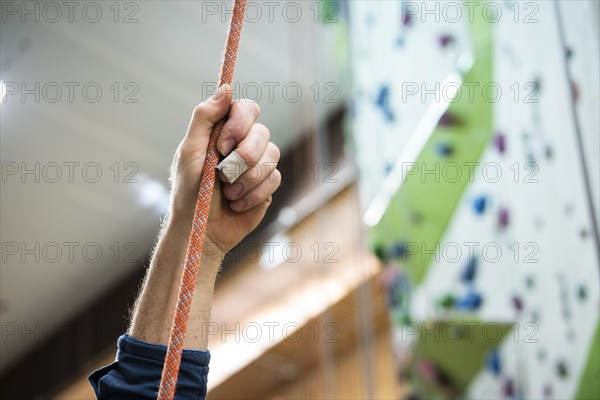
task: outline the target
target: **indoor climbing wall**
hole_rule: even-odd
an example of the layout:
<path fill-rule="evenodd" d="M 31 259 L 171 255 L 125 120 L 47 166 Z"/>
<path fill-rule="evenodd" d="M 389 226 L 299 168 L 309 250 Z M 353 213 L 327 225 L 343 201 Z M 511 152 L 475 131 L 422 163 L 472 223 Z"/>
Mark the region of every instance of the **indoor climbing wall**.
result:
<path fill-rule="evenodd" d="M 462 393 L 469 398 L 599 398 L 598 322 L 600 295 L 598 220 L 598 74 L 598 36 L 597 5 L 592 2 L 565 3 L 531 2 L 528 8 L 513 2 L 493 2 L 494 13 L 466 18 L 445 26 L 435 22 L 435 12 L 424 17 L 408 2 L 392 11 L 386 2 L 351 2 L 351 21 L 361 27 L 352 41 L 355 90 L 353 133 L 359 148 L 359 167 L 370 176 L 360 182 L 366 204 L 389 186 L 395 189 L 384 209 L 365 222 L 372 225 L 372 246 L 387 265 L 383 278 L 389 294 L 399 368 L 417 394 L 450 398 Z M 406 86 L 402 68 L 369 74 L 365 62 L 380 67 L 385 59 L 392 59 L 389 48 L 398 40 L 393 29 L 402 31 L 402 46 L 393 49 L 401 54 L 392 61 L 414 64 L 409 68 L 426 69 L 425 64 L 435 64 L 439 70 L 423 76 L 427 87 L 432 87 L 455 67 L 462 89 L 435 113 L 428 113 L 436 99 L 432 96 L 415 106 L 392 88 Z M 416 157 L 405 164 L 398 180 L 386 163 L 402 165 L 403 147 L 411 144 L 412 134 L 427 135 Z M 377 37 L 372 49 L 364 46 L 367 34 Z M 400 123 L 406 112 L 412 116 L 412 125 Z M 452 52 L 459 62 L 443 64 Z M 442 21 L 451 15 L 438 9 Z M 422 120 L 435 117 L 437 122 L 429 125 Z M 380 95 L 388 89 L 384 102 Z M 462 60 L 473 60 L 465 67 Z"/>

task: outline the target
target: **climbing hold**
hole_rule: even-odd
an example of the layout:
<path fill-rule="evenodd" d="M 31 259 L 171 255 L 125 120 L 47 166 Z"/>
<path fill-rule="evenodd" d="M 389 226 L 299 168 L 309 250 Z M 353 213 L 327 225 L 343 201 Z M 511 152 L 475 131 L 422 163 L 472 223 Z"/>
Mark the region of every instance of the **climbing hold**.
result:
<path fill-rule="evenodd" d="M 499 376 L 502 371 L 501 364 L 500 356 L 497 349 L 494 349 L 488 354 L 486 362 L 487 367 L 490 372 L 495 376 Z"/>
<path fill-rule="evenodd" d="M 502 388 L 502 390 L 504 397 L 511 398 L 515 395 L 515 389 L 513 380 L 511 378 L 507 378 L 504 382 Z"/>
<path fill-rule="evenodd" d="M 426 381 L 431 382 L 435 382 L 437 375 L 437 369 L 434 364 L 430 361 L 425 359 L 420 359 L 417 364 L 419 373 Z"/>
<path fill-rule="evenodd" d="M 447 143 L 438 143 L 436 146 L 436 153 L 441 156 L 443 157 L 447 157 L 453 154 L 453 149 L 451 145 Z"/>
<path fill-rule="evenodd" d="M 575 103 L 577 103 L 580 97 L 580 91 L 579 86 L 575 81 L 571 81 L 571 86 L 572 98 Z"/>
<path fill-rule="evenodd" d="M 385 175 L 389 174 L 393 169 L 394 166 L 392 162 L 389 161 L 385 163 L 384 169 Z"/>
<path fill-rule="evenodd" d="M 484 213 L 486 208 L 487 202 L 487 198 L 483 196 L 479 196 L 474 199 L 473 204 L 473 208 L 475 212 L 475 213 L 480 215 Z"/>
<path fill-rule="evenodd" d="M 580 231 L 580 236 L 582 239 L 586 239 L 588 235 L 588 233 L 586 229 L 584 228 L 583 227 Z"/>
<path fill-rule="evenodd" d="M 545 222 L 543 218 L 541 216 L 537 216 L 534 221 L 534 226 L 535 224 L 536 229 L 541 229 L 545 226 Z"/>
<path fill-rule="evenodd" d="M 503 229 L 507 227 L 508 226 L 510 221 L 508 209 L 504 208 L 500 208 L 498 212 L 498 226 Z"/>
<path fill-rule="evenodd" d="M 544 348 L 540 348 L 539 350 L 538 348 L 537 355 L 538 361 L 542 362 L 543 361 L 547 358 L 547 353 L 545 349 Z"/>
<path fill-rule="evenodd" d="M 511 303 L 513 307 L 517 312 L 521 312 L 523 309 L 523 302 L 521 298 L 517 295 L 514 295 L 511 299 Z"/>
<path fill-rule="evenodd" d="M 390 122 L 394 120 L 394 115 L 391 108 L 390 103 L 390 90 L 389 86 L 382 86 L 379 91 L 375 103 L 380 108 L 384 115 L 386 121 Z"/>
<path fill-rule="evenodd" d="M 445 309 L 449 309 L 453 307 L 455 303 L 455 299 L 453 295 L 448 293 L 441 298 L 440 298 L 439 302 L 438 302 L 441 307 Z"/>
<path fill-rule="evenodd" d="M 553 396 L 553 390 L 551 384 L 546 384 L 543 389 L 543 394 L 544 398 L 552 398 Z"/>
<path fill-rule="evenodd" d="M 526 286 L 528 289 L 532 289 L 534 287 L 535 283 L 535 279 L 530 275 L 528 277 L 527 275 L 525 282 Z"/>
<path fill-rule="evenodd" d="M 482 299 L 481 295 L 471 289 L 467 294 L 460 299 L 457 304 L 457 308 L 464 310 L 474 310 L 480 307 L 482 303 Z"/>
<path fill-rule="evenodd" d="M 453 126 L 458 125 L 462 122 L 461 121 L 457 116 L 453 114 L 448 111 L 447 111 L 443 113 L 438 122 L 438 126 L 445 127 L 449 127 Z"/>
<path fill-rule="evenodd" d="M 580 301 L 582 301 L 586 300 L 587 296 L 587 290 L 585 286 L 584 285 L 580 285 L 577 290 L 577 295 Z"/>
<path fill-rule="evenodd" d="M 409 216 L 410 222 L 415 225 L 416 225 L 420 224 L 423 220 L 423 216 L 420 212 L 414 211 L 412 211 Z"/>
<path fill-rule="evenodd" d="M 563 361 L 559 361 L 556 366 L 557 374 L 562 378 L 566 378 L 568 375 L 568 368 L 565 362 Z"/>
<path fill-rule="evenodd" d="M 384 247 L 382 243 L 378 242 L 373 247 L 373 251 L 377 258 L 383 262 L 387 262 L 388 258 Z"/>
<path fill-rule="evenodd" d="M 438 37 L 438 41 L 439 45 L 443 48 L 445 48 L 452 44 L 454 44 L 455 40 L 453 36 L 448 34 L 446 34 Z"/>
<path fill-rule="evenodd" d="M 565 47 L 565 53 L 567 60 L 570 60 L 574 54 L 572 48 L 568 47 Z"/>
<path fill-rule="evenodd" d="M 402 258 L 402 259 L 406 258 L 406 250 L 407 252 L 406 244 L 403 242 L 398 242 L 393 245 L 391 250 L 390 253 L 392 257 L 398 259 L 398 258 Z"/>
<path fill-rule="evenodd" d="M 498 133 L 494 138 L 494 145 L 496 149 L 500 154 L 504 154 L 506 150 L 506 136 L 502 133 Z"/>
<path fill-rule="evenodd" d="M 469 283 L 473 281 L 475 277 L 476 273 L 477 265 L 477 259 L 474 257 L 470 257 L 470 258 L 465 267 L 465 268 L 461 274 L 460 279 L 463 283 Z"/>
<path fill-rule="evenodd" d="M 565 214 L 569 216 L 571 216 L 573 214 L 574 208 L 572 204 L 566 204 L 565 207 Z"/>
<path fill-rule="evenodd" d="M 553 148 L 549 145 L 547 145 L 545 149 L 545 155 L 547 160 L 551 160 L 553 157 Z"/>
<path fill-rule="evenodd" d="M 403 6 L 402 15 L 402 24 L 405 26 L 411 26 L 412 24 L 412 14 L 406 11 L 408 10 L 404 7 Z"/>

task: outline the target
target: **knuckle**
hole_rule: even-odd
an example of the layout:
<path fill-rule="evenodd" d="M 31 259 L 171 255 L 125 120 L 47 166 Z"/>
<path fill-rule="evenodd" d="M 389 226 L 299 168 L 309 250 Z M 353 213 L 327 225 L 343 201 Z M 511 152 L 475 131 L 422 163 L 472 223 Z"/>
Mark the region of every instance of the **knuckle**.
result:
<path fill-rule="evenodd" d="M 196 118 L 204 118 L 207 114 L 207 106 L 206 102 L 202 102 L 194 107 L 193 113 L 193 117 Z"/>
<path fill-rule="evenodd" d="M 255 165 L 259 160 L 259 156 L 255 150 L 251 147 L 249 146 L 245 146 L 243 147 L 237 148 L 236 151 L 241 158 L 249 165 Z"/>
<path fill-rule="evenodd" d="M 270 142 L 269 143 L 267 147 L 267 151 L 269 152 L 270 159 L 271 158 L 277 161 L 280 159 L 280 151 L 278 147 L 274 143 Z"/>
<path fill-rule="evenodd" d="M 277 187 L 279 187 L 282 181 L 282 176 L 281 172 L 277 169 L 275 169 L 273 173 L 274 175 L 274 179 Z"/>
<path fill-rule="evenodd" d="M 232 117 L 234 118 L 229 119 L 225 125 L 223 129 L 222 135 L 226 138 L 232 137 L 239 141 L 244 135 L 243 129 L 243 125 L 238 118 Z"/>
<path fill-rule="evenodd" d="M 243 99 L 244 103 L 251 113 L 251 114 L 258 115 L 260 114 L 260 107 L 257 102 L 254 101 L 250 99 Z"/>
<path fill-rule="evenodd" d="M 264 125 L 260 123 L 255 123 L 257 124 L 254 124 L 258 132 L 268 141 L 270 140 L 270 130 Z"/>

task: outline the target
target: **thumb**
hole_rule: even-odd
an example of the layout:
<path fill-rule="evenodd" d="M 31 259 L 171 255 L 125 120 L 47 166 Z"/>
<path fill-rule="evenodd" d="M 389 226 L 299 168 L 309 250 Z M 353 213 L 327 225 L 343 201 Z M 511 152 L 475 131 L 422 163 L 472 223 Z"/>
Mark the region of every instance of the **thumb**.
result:
<path fill-rule="evenodd" d="M 224 84 L 208 99 L 197 106 L 194 111 L 188 132 L 188 135 L 194 137 L 200 137 L 209 136 L 214 125 L 219 121 L 226 116 L 230 108 L 232 100 L 232 87 L 228 84 Z"/>

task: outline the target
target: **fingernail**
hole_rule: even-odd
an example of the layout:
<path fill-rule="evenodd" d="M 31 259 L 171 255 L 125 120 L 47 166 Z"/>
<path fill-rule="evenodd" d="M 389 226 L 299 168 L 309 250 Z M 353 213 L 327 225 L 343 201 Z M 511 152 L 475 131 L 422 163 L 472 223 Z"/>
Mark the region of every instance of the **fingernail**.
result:
<path fill-rule="evenodd" d="M 233 149 L 234 145 L 234 139 L 228 139 L 226 140 L 225 140 L 222 146 L 222 154 L 225 156 L 229 154 Z"/>
<path fill-rule="evenodd" d="M 233 183 L 228 191 L 230 192 L 232 199 L 238 199 L 241 194 L 243 190 L 243 188 L 242 184 L 238 183 Z"/>
<path fill-rule="evenodd" d="M 247 202 L 245 199 L 241 199 L 231 203 L 231 208 L 235 211 L 240 212 L 244 210 L 247 204 Z"/>

